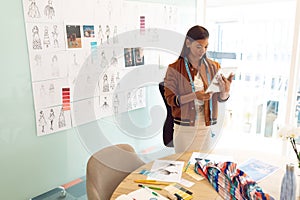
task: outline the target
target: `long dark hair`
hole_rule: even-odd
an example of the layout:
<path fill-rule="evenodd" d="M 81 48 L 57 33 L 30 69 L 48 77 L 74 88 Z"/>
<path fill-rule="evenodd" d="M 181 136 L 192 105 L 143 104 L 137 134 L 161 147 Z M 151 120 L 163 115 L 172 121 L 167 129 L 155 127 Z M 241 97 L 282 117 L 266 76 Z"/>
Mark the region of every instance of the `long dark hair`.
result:
<path fill-rule="evenodd" d="M 180 55 L 179 58 L 183 58 L 183 57 L 187 56 L 190 50 L 189 49 L 186 45 L 186 41 L 187 39 L 191 41 L 191 42 L 196 40 L 205 39 L 209 38 L 209 33 L 207 29 L 201 26 L 197 25 L 191 27 L 188 31 L 185 38 L 182 50 Z"/>

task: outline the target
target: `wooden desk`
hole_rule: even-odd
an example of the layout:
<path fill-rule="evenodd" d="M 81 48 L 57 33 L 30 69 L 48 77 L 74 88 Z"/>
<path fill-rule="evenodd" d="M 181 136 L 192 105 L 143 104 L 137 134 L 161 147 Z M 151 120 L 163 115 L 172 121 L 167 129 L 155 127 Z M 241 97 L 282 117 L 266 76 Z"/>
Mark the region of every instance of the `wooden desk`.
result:
<path fill-rule="evenodd" d="M 225 155 L 231 155 L 239 163 L 243 162 L 251 158 L 256 158 L 280 167 L 280 169 L 270 176 L 262 180 L 259 184 L 262 188 L 264 192 L 268 193 L 276 199 L 280 199 L 280 186 L 284 171 L 281 165 L 284 165 L 284 163 L 279 165 L 277 164 L 282 162 L 282 158 L 278 157 L 278 156 L 274 158 L 274 155 L 270 155 L 262 154 L 258 152 L 245 152 L 247 151 L 239 152 L 233 152 L 229 150 L 221 150 L 217 151 L 214 151 L 214 154 Z M 188 188 L 187 189 L 193 192 L 193 199 L 220 200 L 222 199 L 207 180 L 205 179 L 198 181 L 192 178 L 187 174 L 183 172 L 182 177 L 186 179 L 195 183 L 192 187 Z M 138 173 L 143 169 L 150 170 L 152 166 L 153 162 L 150 162 L 139 168 L 125 178 L 119 185 L 114 192 L 111 198 L 112 200 L 116 199 L 119 195 L 123 194 L 127 194 L 135 190 L 139 189 L 138 184 L 133 181 L 139 179 L 146 179 L 146 176 Z M 184 161 L 185 165 L 190 158 L 193 152 L 187 152 L 182 154 L 176 154 L 162 158 L 160 160 L 173 160 Z M 166 192 L 162 190 L 163 191 L 155 191 L 164 196 L 167 196 Z"/>

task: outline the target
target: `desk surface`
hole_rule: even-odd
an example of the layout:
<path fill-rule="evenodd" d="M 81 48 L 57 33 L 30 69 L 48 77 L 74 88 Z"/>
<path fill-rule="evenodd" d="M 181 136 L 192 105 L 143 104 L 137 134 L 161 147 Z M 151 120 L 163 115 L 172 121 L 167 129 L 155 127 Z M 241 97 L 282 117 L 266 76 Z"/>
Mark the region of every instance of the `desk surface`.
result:
<path fill-rule="evenodd" d="M 279 199 L 280 195 L 280 188 L 281 182 L 284 172 L 283 166 L 284 164 L 282 158 L 277 156 L 264 154 L 257 152 L 250 151 L 250 152 L 242 151 L 244 152 L 235 152 L 228 150 L 220 150 L 212 152 L 215 154 L 222 155 L 231 155 L 237 163 L 241 163 L 251 158 L 255 158 L 269 163 L 280 167 L 276 172 L 262 180 L 262 181 L 257 184 L 261 186 L 264 192 L 268 193 L 276 199 Z M 138 184 L 133 182 L 134 180 L 141 179 L 146 179 L 146 176 L 138 173 L 143 169 L 151 170 L 152 165 L 153 161 L 142 166 L 126 177 L 119 185 L 114 192 L 111 198 L 112 200 L 116 199 L 119 195 L 123 194 L 127 194 L 138 189 L 139 189 Z M 183 172 L 182 177 L 186 179 L 195 183 L 191 188 L 186 188 L 193 192 L 193 199 L 211 199 L 209 200 L 217 199 L 221 200 L 222 199 L 206 179 L 200 180 L 202 181 L 197 181 L 189 176 L 189 175 Z M 187 152 L 182 154 L 176 154 L 162 158 L 162 160 L 173 160 L 184 161 L 186 165 L 192 154 L 192 152 Z M 157 192 L 164 196 L 167 196 L 166 192 L 163 190 Z"/>

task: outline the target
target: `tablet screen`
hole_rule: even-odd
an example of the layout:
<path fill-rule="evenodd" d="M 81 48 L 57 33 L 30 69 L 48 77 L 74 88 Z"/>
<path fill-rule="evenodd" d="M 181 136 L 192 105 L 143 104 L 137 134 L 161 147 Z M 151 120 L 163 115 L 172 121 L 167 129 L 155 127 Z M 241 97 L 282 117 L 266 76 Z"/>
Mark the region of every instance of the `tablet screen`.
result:
<path fill-rule="evenodd" d="M 228 77 L 231 73 L 235 74 L 235 72 L 237 68 L 238 67 L 228 67 L 224 68 L 220 68 L 213 78 L 213 79 L 210 84 L 206 91 L 204 92 L 208 93 L 211 92 L 213 93 L 221 91 L 219 89 L 218 82 L 218 78 L 221 74 L 225 76 L 226 77 Z"/>

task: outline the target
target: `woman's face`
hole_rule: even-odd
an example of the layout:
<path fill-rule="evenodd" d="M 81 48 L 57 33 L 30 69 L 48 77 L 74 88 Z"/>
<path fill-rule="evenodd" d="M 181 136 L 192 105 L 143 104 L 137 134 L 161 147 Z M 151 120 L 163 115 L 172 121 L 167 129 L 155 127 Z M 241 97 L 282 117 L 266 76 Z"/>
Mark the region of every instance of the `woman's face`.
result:
<path fill-rule="evenodd" d="M 190 49 L 189 56 L 191 56 L 195 58 L 199 58 L 198 59 L 202 58 L 202 56 L 206 53 L 208 45 L 208 38 L 206 39 L 196 40 L 194 41 L 186 40 L 186 46 Z"/>

